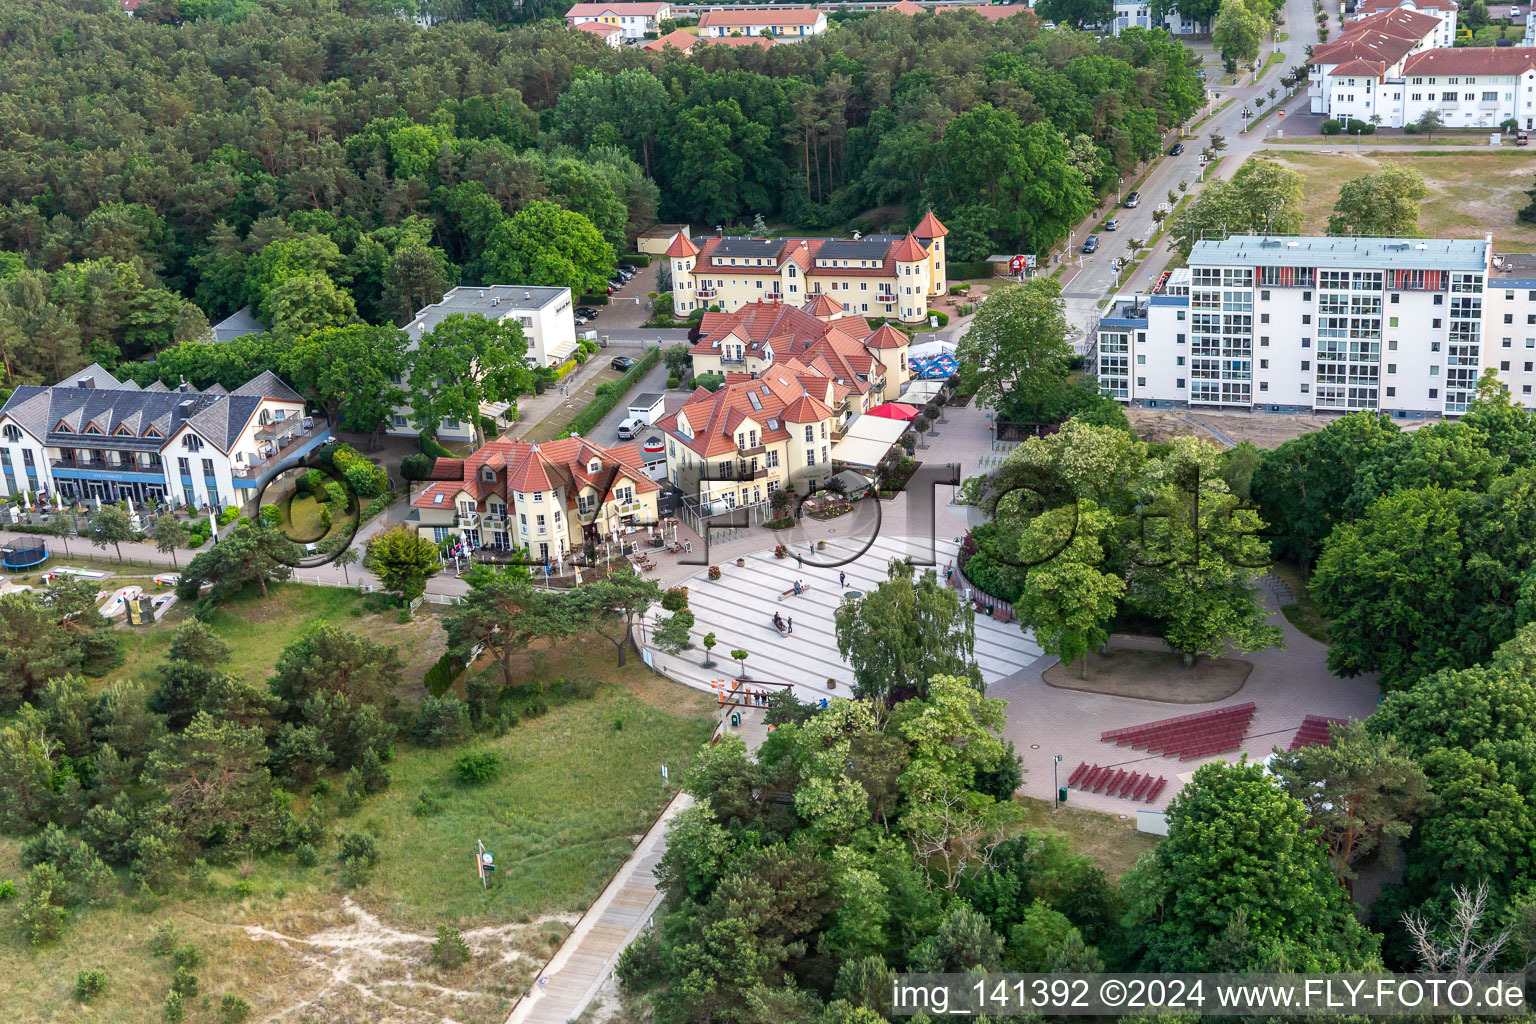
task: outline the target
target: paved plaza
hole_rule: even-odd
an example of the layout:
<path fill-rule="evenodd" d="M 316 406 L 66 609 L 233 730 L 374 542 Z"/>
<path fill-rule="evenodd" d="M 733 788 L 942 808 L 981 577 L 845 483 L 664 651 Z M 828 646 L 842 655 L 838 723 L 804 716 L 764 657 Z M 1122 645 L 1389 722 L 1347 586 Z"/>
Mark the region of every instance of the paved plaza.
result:
<path fill-rule="evenodd" d="M 685 581 L 689 589 L 689 607 L 695 617 L 695 643 L 711 632 L 716 633 L 715 668 L 704 668 L 702 647 L 673 656 L 651 651 L 656 666 L 676 681 L 707 690 L 711 681 L 737 677 L 740 668 L 729 656 L 733 647 L 749 651 L 744 674 L 750 679 L 792 684 L 797 696 L 806 701 L 852 696 L 853 673 L 837 652 L 833 614 L 847 592 L 865 593 L 888 578 L 888 563 L 893 559 L 931 557 L 939 574 L 952 562 L 958 546 L 951 538 L 930 539 L 882 534 L 871 540 L 829 540 L 827 547 L 812 554 L 808 547 L 780 560 L 770 552 L 746 556 L 744 568 L 732 560 L 721 565 L 721 579 L 710 581 L 704 571 Z M 978 615 L 976 622 L 976 659 L 989 686 L 1039 660 L 1041 650 L 1019 626 Z M 775 611 L 794 623 L 792 635 L 782 637 L 771 622 Z M 804 594 L 785 596 L 797 579 L 804 583 Z M 657 608 L 647 620 L 647 627 L 666 614 Z M 847 564 L 833 564 L 852 557 Z"/>

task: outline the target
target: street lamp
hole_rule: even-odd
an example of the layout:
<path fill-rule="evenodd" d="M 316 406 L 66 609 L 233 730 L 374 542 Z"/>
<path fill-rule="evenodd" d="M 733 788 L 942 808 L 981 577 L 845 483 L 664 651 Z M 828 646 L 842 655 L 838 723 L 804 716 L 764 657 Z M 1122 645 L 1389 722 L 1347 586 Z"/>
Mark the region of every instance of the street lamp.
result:
<path fill-rule="evenodd" d="M 1059 799 L 1060 795 L 1059 782 L 1059 766 L 1062 761 L 1062 755 L 1054 755 L 1053 764 L 1053 811 L 1059 807 Z"/>
<path fill-rule="evenodd" d="M 1123 176 L 1117 179 L 1117 207 L 1121 201 L 1121 195 L 1123 191 Z"/>

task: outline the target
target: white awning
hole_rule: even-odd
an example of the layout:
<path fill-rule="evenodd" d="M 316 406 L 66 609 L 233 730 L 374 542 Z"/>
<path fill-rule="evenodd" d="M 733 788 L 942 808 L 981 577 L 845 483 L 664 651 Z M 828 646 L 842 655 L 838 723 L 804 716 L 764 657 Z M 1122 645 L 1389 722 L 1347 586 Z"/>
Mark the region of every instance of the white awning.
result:
<path fill-rule="evenodd" d="M 850 421 L 845 438 L 832 446 L 831 456 L 834 462 L 842 462 L 851 466 L 872 467 L 878 464 L 901 435 L 907 432 L 907 424 L 902 421 L 861 414 Z"/>
<path fill-rule="evenodd" d="M 914 405 L 924 405 L 943 389 L 944 381 L 930 379 L 910 381 L 908 386 L 901 396 L 901 401 Z"/>
<path fill-rule="evenodd" d="M 926 358 L 938 355 L 945 354 L 952 356 L 956 354 L 956 347 L 954 343 L 936 340 L 910 346 L 907 353 L 908 358 Z"/>

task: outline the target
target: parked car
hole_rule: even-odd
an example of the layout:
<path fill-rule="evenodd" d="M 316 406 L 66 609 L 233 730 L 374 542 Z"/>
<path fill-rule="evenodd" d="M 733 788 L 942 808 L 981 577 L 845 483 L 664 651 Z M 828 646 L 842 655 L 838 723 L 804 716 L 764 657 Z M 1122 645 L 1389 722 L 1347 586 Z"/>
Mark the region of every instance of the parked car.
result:
<path fill-rule="evenodd" d="M 1103 228 L 1104 231 L 1116 231 L 1118 228 L 1118 218 L 1110 218 L 1104 223 Z"/>
<path fill-rule="evenodd" d="M 1140 205 L 1141 197 L 1139 191 L 1133 191 L 1124 198 L 1123 205 L 1126 208 L 1135 208 Z"/>
<path fill-rule="evenodd" d="M 613 358 L 610 362 L 610 368 L 616 371 L 625 372 L 632 368 L 635 364 L 635 360 L 629 357 L 620 356 Z"/>
<path fill-rule="evenodd" d="M 1083 254 L 1091 254 L 1095 252 L 1099 245 L 1099 235 L 1090 235 L 1082 245 L 1081 250 Z"/>
<path fill-rule="evenodd" d="M 641 431 L 648 426 L 641 417 L 631 417 L 621 422 L 618 428 L 617 435 L 620 440 L 631 440 Z"/>
<path fill-rule="evenodd" d="M 1183 154 L 1185 148 L 1182 142 L 1176 142 L 1169 151 L 1169 155 L 1176 157 Z"/>
<path fill-rule="evenodd" d="M 573 318 L 575 326 L 583 326 L 589 322 L 588 318 L 584 317 L 577 313 Z"/>
<path fill-rule="evenodd" d="M 597 320 L 599 316 L 599 311 L 595 308 L 584 306 L 574 308 L 575 314 L 584 317 L 589 321 Z"/>

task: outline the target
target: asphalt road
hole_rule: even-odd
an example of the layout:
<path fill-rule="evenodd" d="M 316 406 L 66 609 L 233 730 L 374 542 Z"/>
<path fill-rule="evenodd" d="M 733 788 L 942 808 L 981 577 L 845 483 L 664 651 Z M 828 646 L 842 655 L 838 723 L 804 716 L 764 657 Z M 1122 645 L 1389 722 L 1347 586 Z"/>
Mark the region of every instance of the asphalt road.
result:
<path fill-rule="evenodd" d="M 1127 238 L 1150 239 L 1157 231 L 1152 212 L 1183 179 L 1191 183 L 1190 191 L 1198 195 L 1201 166 L 1200 153 L 1212 132 L 1222 134 L 1228 142 L 1216 174 L 1229 179 L 1251 154 L 1263 148 L 1262 139 L 1285 126 L 1272 113 L 1257 130 L 1245 135 L 1239 133 L 1244 123 L 1241 111 L 1261 112 L 1251 103 L 1257 95 L 1269 102 L 1268 89 L 1280 89 L 1279 80 L 1289 68 L 1306 61 L 1306 46 L 1319 40 L 1310 0 L 1287 0 L 1288 39 L 1276 46 L 1282 56 L 1255 85 L 1239 87 L 1211 86 L 1213 109 L 1232 97 L 1237 100 L 1199 128 L 1185 142 L 1185 151 L 1179 157 L 1162 156 L 1139 187 L 1143 200 L 1135 210 L 1122 208 L 1085 219 L 1073 233 L 1072 261 L 1081 261 L 1082 269 L 1063 288 L 1072 324 L 1086 329 L 1099 317 L 1099 302 L 1117 292 L 1114 258 L 1127 256 Z M 1135 279 L 1127 281 L 1120 291 L 1145 290 L 1169 261 L 1166 237 L 1144 262 Z M 1100 248 L 1094 256 L 1084 257 L 1079 253 L 1083 241 L 1107 215 L 1120 219 L 1117 232 L 1100 234 Z M 1307 105 L 1306 90 L 1302 89 L 1286 102 L 1282 92 L 1277 98 L 1287 111 Z"/>

